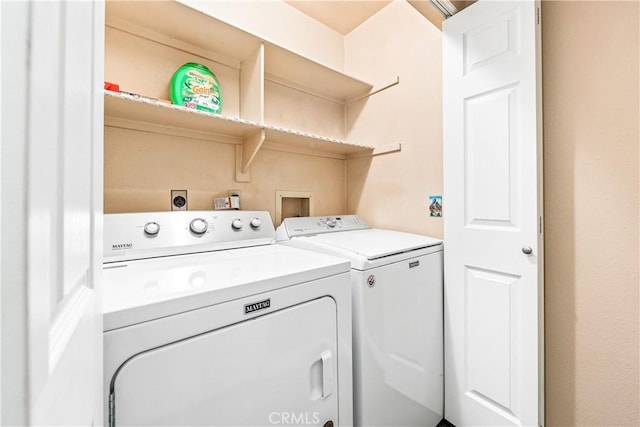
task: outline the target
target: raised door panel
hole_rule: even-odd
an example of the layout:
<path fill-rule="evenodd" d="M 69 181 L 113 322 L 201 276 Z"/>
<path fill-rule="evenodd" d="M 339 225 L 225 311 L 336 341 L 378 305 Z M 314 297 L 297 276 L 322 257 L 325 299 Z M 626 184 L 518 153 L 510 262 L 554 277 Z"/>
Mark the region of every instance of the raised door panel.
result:
<path fill-rule="evenodd" d="M 89 142 L 92 138 L 93 124 L 92 120 L 93 108 L 87 108 L 87 96 L 92 94 L 92 74 L 94 63 L 85 59 L 88 52 L 92 51 L 93 38 L 86 36 L 92 34 L 93 21 L 86 18 L 92 15 L 93 6 L 89 3 L 79 3 L 65 8 L 64 24 L 65 28 L 63 56 L 64 77 L 61 86 L 63 93 L 62 137 L 60 139 L 62 158 L 59 166 L 62 174 L 62 195 L 60 199 L 62 212 L 63 278 L 59 298 L 63 298 L 77 286 L 86 286 L 90 267 L 91 242 L 92 164 L 92 146 Z"/>
<path fill-rule="evenodd" d="M 518 276 L 499 272 L 467 267 L 465 277 L 465 349 L 464 362 L 465 395 L 491 410 L 499 413 L 519 424 L 516 415 L 520 413 L 519 407 L 517 376 L 518 362 L 521 358 L 521 347 L 518 342 L 519 321 L 518 305 L 521 298 L 520 291 L 521 283 Z"/>
<path fill-rule="evenodd" d="M 466 98 L 464 102 L 465 152 L 465 209 L 467 226 L 474 228 L 498 227 L 503 228 L 517 227 L 519 221 L 518 186 L 520 171 L 518 166 L 519 156 L 517 122 L 517 99 L 518 89 L 517 85 L 508 85 Z"/>

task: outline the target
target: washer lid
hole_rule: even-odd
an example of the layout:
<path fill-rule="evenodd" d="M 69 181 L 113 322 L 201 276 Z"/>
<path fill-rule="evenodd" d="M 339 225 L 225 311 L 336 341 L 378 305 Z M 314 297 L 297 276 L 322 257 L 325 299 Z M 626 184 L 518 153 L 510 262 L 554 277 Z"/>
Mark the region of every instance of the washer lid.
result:
<path fill-rule="evenodd" d="M 442 244 L 442 240 L 419 235 L 395 231 L 380 229 L 368 229 L 320 234 L 308 237 L 301 237 L 298 239 L 308 239 L 316 243 L 320 243 L 344 250 L 349 251 L 364 257 L 369 260 L 373 260 L 384 257 L 412 251 L 419 249 L 440 245 Z"/>

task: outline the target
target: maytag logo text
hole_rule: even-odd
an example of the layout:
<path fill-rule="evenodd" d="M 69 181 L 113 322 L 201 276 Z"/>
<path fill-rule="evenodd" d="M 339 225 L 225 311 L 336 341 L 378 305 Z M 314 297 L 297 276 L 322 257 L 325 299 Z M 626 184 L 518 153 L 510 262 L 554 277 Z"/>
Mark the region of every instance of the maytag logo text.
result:
<path fill-rule="evenodd" d="M 244 314 L 247 314 L 266 309 L 270 307 L 270 299 L 266 299 L 261 301 L 249 304 L 244 305 Z"/>

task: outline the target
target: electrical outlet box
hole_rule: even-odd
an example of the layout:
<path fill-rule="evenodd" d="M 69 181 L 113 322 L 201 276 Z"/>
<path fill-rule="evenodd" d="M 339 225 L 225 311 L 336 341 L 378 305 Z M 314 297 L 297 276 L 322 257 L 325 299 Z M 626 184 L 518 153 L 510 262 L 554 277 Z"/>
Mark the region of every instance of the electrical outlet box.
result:
<path fill-rule="evenodd" d="M 186 211 L 188 207 L 187 200 L 187 190 L 171 190 L 171 211 Z"/>

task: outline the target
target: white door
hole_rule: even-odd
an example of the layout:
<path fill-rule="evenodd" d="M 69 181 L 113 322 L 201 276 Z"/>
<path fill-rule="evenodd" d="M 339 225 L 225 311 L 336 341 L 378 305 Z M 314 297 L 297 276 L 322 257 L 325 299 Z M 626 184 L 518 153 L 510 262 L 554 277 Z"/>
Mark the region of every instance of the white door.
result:
<path fill-rule="evenodd" d="M 331 298 L 325 297 L 144 352 L 129 359 L 119 368 L 111 382 L 111 399 L 113 403 L 112 426 L 248 426 L 291 425 L 322 426 L 331 421 L 338 427 L 338 383 L 336 302 Z"/>
<path fill-rule="evenodd" d="M 494 426 L 521 425 L 532 426 L 542 424 L 543 332 L 542 317 L 543 288 L 541 146 L 539 5 L 532 0 L 512 1 L 489 1 L 481 0 L 443 23 L 444 123 L 445 262 L 445 417 L 457 427 L 487 425 Z"/>
<path fill-rule="evenodd" d="M 58 1 L 54 2 L 2 2 L 2 199 L 1 203 L 2 221 L 2 425 L 100 425 L 102 421 L 101 376 L 102 357 L 100 300 L 102 185 L 102 114 L 104 4 L 100 2 Z"/>

